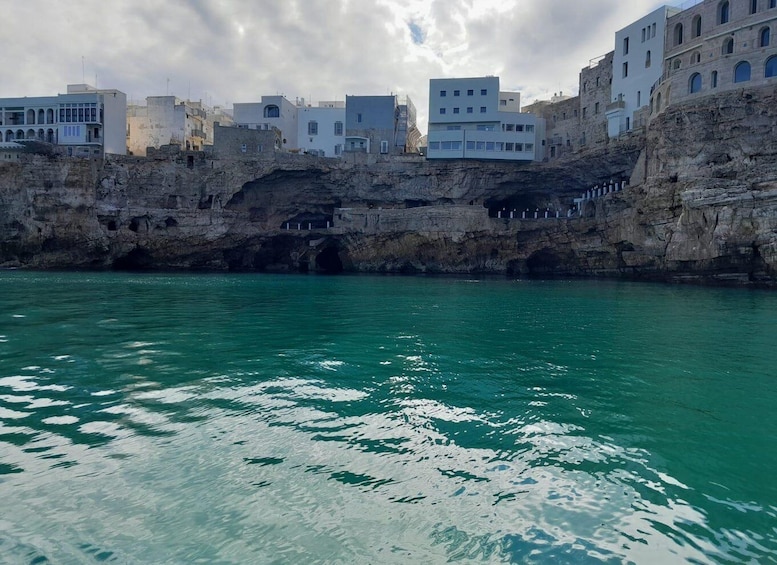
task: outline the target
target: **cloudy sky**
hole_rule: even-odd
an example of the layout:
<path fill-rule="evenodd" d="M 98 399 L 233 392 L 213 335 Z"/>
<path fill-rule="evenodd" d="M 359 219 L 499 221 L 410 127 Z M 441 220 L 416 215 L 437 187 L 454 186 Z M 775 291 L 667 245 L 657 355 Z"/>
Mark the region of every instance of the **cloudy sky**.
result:
<path fill-rule="evenodd" d="M 498 75 L 503 90 L 521 90 L 523 104 L 560 92 L 576 94 L 578 72 L 589 60 L 614 49 L 614 32 L 663 4 L 654 0 L 130 0 L 83 0 L 63 3 L 53 0 L 10 0 L 4 5 L 3 48 L 4 71 L 0 83 L 0 97 L 39 96 L 64 92 L 67 84 L 85 82 L 105 88 L 119 88 L 133 100 L 143 100 L 146 96 L 170 94 L 215 105 L 259 101 L 261 95 L 283 94 L 292 101 L 302 96 L 308 101 L 343 100 L 346 94 L 375 95 L 393 93 L 410 96 L 418 109 L 419 129 L 426 131 L 429 78 Z"/>

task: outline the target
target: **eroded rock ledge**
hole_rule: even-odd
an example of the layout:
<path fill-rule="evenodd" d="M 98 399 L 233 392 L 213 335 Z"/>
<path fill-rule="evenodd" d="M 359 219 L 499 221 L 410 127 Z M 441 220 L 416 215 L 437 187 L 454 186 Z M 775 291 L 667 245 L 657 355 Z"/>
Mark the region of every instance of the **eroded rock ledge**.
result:
<path fill-rule="evenodd" d="M 195 269 L 246 271 L 405 272 L 599 276 L 777 286 L 777 103 L 773 90 L 730 92 L 672 108 L 652 121 L 646 133 L 549 164 L 466 162 L 438 163 L 412 159 L 365 165 L 316 158 L 280 156 L 276 161 L 210 160 L 201 155 L 193 162 L 184 158 L 155 159 L 112 157 L 103 162 L 35 156 L 20 164 L 0 164 L 0 267 L 42 268 Z M 588 202 L 578 217 L 565 217 L 572 200 L 592 185 L 623 176 L 632 177 L 629 188 Z M 532 211 L 558 210 L 560 217 L 534 219 Z"/>

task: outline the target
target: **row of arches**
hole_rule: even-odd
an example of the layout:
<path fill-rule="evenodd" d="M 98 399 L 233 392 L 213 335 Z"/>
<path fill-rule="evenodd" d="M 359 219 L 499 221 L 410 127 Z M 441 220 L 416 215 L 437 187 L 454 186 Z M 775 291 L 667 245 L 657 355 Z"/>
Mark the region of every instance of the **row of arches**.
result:
<path fill-rule="evenodd" d="M 28 109 L 26 113 L 25 125 L 46 124 L 54 124 L 55 114 L 53 109 L 49 108 L 50 109 Z"/>
<path fill-rule="evenodd" d="M 730 0 L 723 0 L 718 5 L 716 12 L 716 25 L 728 24 L 731 20 L 732 8 Z M 777 8 L 777 0 L 747 0 L 749 5 L 747 14 L 754 14 L 758 12 L 760 7 L 760 2 L 767 3 L 767 9 Z M 702 36 L 702 16 L 698 14 L 693 17 L 691 24 L 691 38 L 696 38 Z M 673 46 L 677 46 L 683 44 L 684 40 L 684 23 L 677 23 L 673 30 Z"/>
<path fill-rule="evenodd" d="M 758 37 L 759 38 L 758 45 L 760 47 L 767 47 L 770 45 L 771 37 L 771 31 L 769 26 L 761 28 Z M 734 53 L 734 49 L 735 43 L 733 37 L 724 38 L 721 48 L 721 55 L 730 55 Z M 690 64 L 692 65 L 701 63 L 702 59 L 700 51 L 694 51 L 690 56 Z M 681 68 L 682 62 L 679 57 L 672 61 L 672 69 L 677 70 Z"/>
<path fill-rule="evenodd" d="M 29 129 L 26 132 L 20 129 L 15 131 L 10 129 L 5 131 L 3 138 L 5 142 L 9 142 L 23 140 L 34 140 L 43 141 L 51 143 L 56 143 L 57 135 L 56 131 L 50 127 L 46 130 L 41 128 L 37 130 Z"/>
<path fill-rule="evenodd" d="M 751 81 L 752 71 L 751 64 L 747 61 L 741 61 L 734 67 L 733 76 L 733 83 L 739 83 Z M 768 58 L 764 65 L 764 78 L 770 78 L 777 77 L 777 55 Z M 693 73 L 689 79 L 688 90 L 689 94 L 699 93 L 702 89 L 702 77 L 700 73 Z M 717 88 L 718 84 L 718 71 L 712 71 L 710 78 L 710 88 Z"/>

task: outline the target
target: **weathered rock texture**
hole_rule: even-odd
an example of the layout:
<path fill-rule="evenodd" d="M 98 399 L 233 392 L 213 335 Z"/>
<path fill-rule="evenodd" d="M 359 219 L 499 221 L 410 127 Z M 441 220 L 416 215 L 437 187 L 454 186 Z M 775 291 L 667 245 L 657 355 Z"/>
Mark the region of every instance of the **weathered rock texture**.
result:
<path fill-rule="evenodd" d="M 101 162 L 32 156 L 23 164 L 0 164 L 0 266 L 42 268 L 126 268 L 302 271 L 427 272 L 605 276 L 776 285 L 777 279 L 777 101 L 771 89 L 758 92 L 737 92 L 670 109 L 651 123 L 647 135 L 609 144 L 605 150 L 580 153 L 551 164 L 525 164 L 463 162 L 437 163 L 406 159 L 368 165 L 280 154 L 274 161 L 212 160 L 201 154 L 160 155 L 153 159 L 122 157 Z M 600 181 L 632 175 L 631 187 L 588 203 L 580 217 L 564 217 L 573 197 Z M 548 209 L 562 211 L 560 219 L 508 219 L 496 217 L 499 211 Z"/>

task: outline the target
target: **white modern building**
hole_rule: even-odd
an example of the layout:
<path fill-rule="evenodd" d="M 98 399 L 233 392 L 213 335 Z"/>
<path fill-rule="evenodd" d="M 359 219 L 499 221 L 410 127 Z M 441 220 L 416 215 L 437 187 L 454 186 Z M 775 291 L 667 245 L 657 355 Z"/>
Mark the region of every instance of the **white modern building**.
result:
<path fill-rule="evenodd" d="M 478 77 L 474 78 L 430 79 L 430 88 L 427 159 L 479 159 L 525 161 L 541 160 L 544 156 L 542 141 L 544 137 L 544 120 L 533 115 L 520 112 L 520 93 L 500 91 L 499 77 Z"/>
<path fill-rule="evenodd" d="M 613 138 L 644 124 L 635 122 L 634 112 L 649 104 L 652 86 L 661 78 L 663 70 L 665 32 L 668 18 L 680 12 L 681 9 L 663 6 L 617 32 L 615 38 L 611 92 L 611 101 L 606 108 L 609 138 Z"/>
<path fill-rule="evenodd" d="M 283 148 L 288 149 L 298 149 L 298 126 L 297 105 L 280 95 L 278 96 L 261 96 L 261 102 L 255 103 L 235 103 L 233 107 L 234 123 L 239 127 L 251 129 L 263 129 L 268 130 L 274 127 L 281 131 Z"/>
<path fill-rule="evenodd" d="M 36 140 L 63 146 L 68 155 L 87 156 L 101 155 L 105 153 L 126 154 L 126 95 L 121 91 L 110 89 L 98 89 L 86 84 L 67 85 L 67 93 L 54 96 L 0 99 L 0 133 L 4 142 L 31 140 Z"/>
<path fill-rule="evenodd" d="M 340 156 L 343 152 L 345 141 L 345 121 L 346 117 L 345 102 L 320 102 L 317 107 L 305 106 L 303 101 L 302 105 L 298 107 L 297 112 L 298 125 L 297 138 L 300 151 L 321 156 L 330 157 Z"/>

